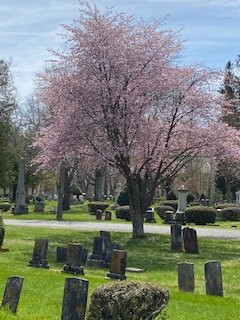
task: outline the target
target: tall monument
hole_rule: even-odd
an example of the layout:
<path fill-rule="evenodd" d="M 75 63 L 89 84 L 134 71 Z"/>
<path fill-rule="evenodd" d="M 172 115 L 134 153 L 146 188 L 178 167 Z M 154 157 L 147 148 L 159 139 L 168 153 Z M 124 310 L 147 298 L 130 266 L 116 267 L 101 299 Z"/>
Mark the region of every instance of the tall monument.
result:
<path fill-rule="evenodd" d="M 22 157 L 19 162 L 19 168 L 18 181 L 17 188 L 16 201 L 16 205 L 13 211 L 14 214 L 17 215 L 24 214 L 28 213 L 28 207 L 26 206 L 25 195 L 25 186 L 24 167 L 24 160 Z"/>

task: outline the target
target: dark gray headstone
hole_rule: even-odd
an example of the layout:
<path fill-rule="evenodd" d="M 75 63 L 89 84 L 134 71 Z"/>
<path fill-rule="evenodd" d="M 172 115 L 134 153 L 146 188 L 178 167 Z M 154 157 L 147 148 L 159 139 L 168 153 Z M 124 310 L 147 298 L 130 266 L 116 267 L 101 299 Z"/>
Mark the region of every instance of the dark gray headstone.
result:
<path fill-rule="evenodd" d="M 2 247 L 5 234 L 5 229 L 4 228 L 0 226 L 0 250 L 1 248 Z"/>
<path fill-rule="evenodd" d="M 223 286 L 222 281 L 221 262 L 219 261 L 211 261 L 205 264 L 205 277 L 206 291 L 207 295 L 223 296 Z"/>
<path fill-rule="evenodd" d="M 56 251 L 57 255 L 57 262 L 66 262 L 67 248 L 63 247 L 57 247 L 57 253 Z"/>
<path fill-rule="evenodd" d="M 89 284 L 87 280 L 85 280 L 77 278 L 69 278 L 65 280 L 65 282 L 64 293 L 62 307 L 62 313 L 61 320 L 85 320 L 88 292 L 88 284 Z"/>
<path fill-rule="evenodd" d="M 34 211 L 39 213 L 44 212 L 44 205 L 45 207 L 44 202 L 35 202 L 35 206 Z"/>
<path fill-rule="evenodd" d="M 88 250 L 86 248 L 82 247 L 82 257 L 81 258 L 83 266 L 84 265 L 86 264 L 88 256 Z"/>
<path fill-rule="evenodd" d="M 63 272 L 67 273 L 76 274 L 84 274 L 82 256 L 83 254 L 82 245 L 77 243 L 69 243 L 67 247 L 66 262 L 66 263 L 63 268 Z"/>
<path fill-rule="evenodd" d="M 184 228 L 183 231 L 183 236 L 184 248 L 186 253 L 199 253 L 198 241 L 197 236 L 196 230 L 191 228 Z"/>
<path fill-rule="evenodd" d="M 125 251 L 117 250 L 113 250 L 112 257 L 111 256 L 110 272 L 106 275 L 110 278 L 113 279 L 124 280 L 126 279 L 125 272 L 127 264 L 127 252 Z"/>
<path fill-rule="evenodd" d="M 152 209 L 146 211 L 146 215 L 145 222 L 150 223 L 156 223 L 156 221 L 154 215 L 154 210 L 150 210 Z"/>
<path fill-rule="evenodd" d="M 177 224 L 172 224 L 171 227 L 171 249 L 174 250 L 182 250 L 182 230 L 181 225 Z"/>
<path fill-rule="evenodd" d="M 102 211 L 100 210 L 96 210 L 96 220 L 102 220 Z"/>
<path fill-rule="evenodd" d="M 195 287 L 194 280 L 194 264 L 192 263 L 187 263 L 181 262 L 183 263 L 178 263 L 178 286 L 180 291 L 193 292 L 194 292 Z"/>
<path fill-rule="evenodd" d="M 111 221 L 112 219 L 112 212 L 110 211 L 105 211 L 105 220 L 107 221 Z"/>
<path fill-rule="evenodd" d="M 33 253 L 32 260 L 30 260 L 28 266 L 32 267 L 49 268 L 47 259 L 48 247 L 48 240 L 46 239 L 36 239 L 35 242 Z"/>
<path fill-rule="evenodd" d="M 2 308 L 6 308 L 13 312 L 14 313 L 16 313 L 19 301 L 22 288 L 23 282 L 24 279 L 20 277 L 9 277 L 6 285 L 2 302 Z"/>
<path fill-rule="evenodd" d="M 105 267 L 105 263 L 107 254 L 107 249 L 109 241 L 106 238 L 102 237 L 94 237 L 93 250 L 93 254 L 91 255 L 90 256 L 87 261 L 87 266 L 94 267 Z"/>
<path fill-rule="evenodd" d="M 100 231 L 100 237 L 102 237 L 106 239 L 110 242 L 111 240 L 111 233 L 108 231 Z"/>

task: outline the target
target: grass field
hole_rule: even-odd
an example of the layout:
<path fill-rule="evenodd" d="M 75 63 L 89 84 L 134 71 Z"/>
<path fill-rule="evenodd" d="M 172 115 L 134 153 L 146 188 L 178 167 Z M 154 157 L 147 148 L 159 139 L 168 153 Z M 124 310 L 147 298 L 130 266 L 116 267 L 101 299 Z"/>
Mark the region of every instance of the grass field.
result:
<path fill-rule="evenodd" d="M 141 274 L 127 273 L 128 280 L 137 280 L 155 282 L 169 290 L 171 298 L 167 310 L 168 319 L 185 320 L 201 320 L 205 319 L 218 320 L 230 320 L 240 319 L 240 283 L 239 279 L 240 263 L 240 245 L 239 241 L 201 238 L 200 243 L 200 255 L 188 255 L 184 253 L 174 253 L 169 250 L 169 237 L 161 235 L 149 235 L 148 240 L 135 241 L 130 239 L 130 234 L 112 233 L 113 241 L 120 243 L 128 253 L 128 266 L 144 268 L 145 272 Z M 0 311 L 0 320 L 47 320 L 60 319 L 64 280 L 68 275 L 60 273 L 63 265 L 55 262 L 56 246 L 65 245 L 69 242 L 76 241 L 84 244 L 91 251 L 93 240 L 93 236 L 99 234 L 95 232 L 83 232 L 66 230 L 34 228 L 7 227 L 5 245 L 11 251 L 0 254 L 0 295 L 2 297 L 7 277 L 15 275 L 24 277 L 24 285 L 17 315 L 13 316 L 5 311 Z M 206 296 L 204 282 L 204 262 L 220 259 L 222 263 L 224 298 Z M 177 262 L 187 261 L 195 263 L 196 294 L 179 293 L 177 286 Z M 45 237 L 49 239 L 49 270 L 35 269 L 26 266 L 31 257 L 34 241 L 38 237 Z M 85 268 L 85 277 L 90 283 L 90 294 L 94 288 L 110 281 L 105 279 L 107 269 L 97 269 Z"/>

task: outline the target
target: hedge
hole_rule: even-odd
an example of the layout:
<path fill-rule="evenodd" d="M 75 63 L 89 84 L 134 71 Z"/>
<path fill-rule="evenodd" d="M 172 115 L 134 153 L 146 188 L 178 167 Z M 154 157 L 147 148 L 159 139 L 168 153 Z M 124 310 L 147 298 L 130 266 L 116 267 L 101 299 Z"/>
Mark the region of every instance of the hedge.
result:
<path fill-rule="evenodd" d="M 198 225 L 205 225 L 208 223 L 215 223 L 216 217 L 216 212 L 214 208 L 203 206 L 191 206 L 193 207 L 189 207 L 185 210 L 186 222 L 189 223 L 194 223 Z"/>
<path fill-rule="evenodd" d="M 216 205 L 216 209 L 223 209 L 231 207 L 231 208 L 234 207 L 240 207 L 238 204 L 234 203 L 222 203 L 224 204 L 220 204 Z"/>
<path fill-rule="evenodd" d="M 156 285 L 132 281 L 131 282 L 125 281 L 101 286 L 95 289 L 91 297 L 91 301 L 89 310 L 87 320 L 136 320 L 155 319 L 160 314 L 162 309 L 166 306 L 170 298 L 168 291 Z"/>
<path fill-rule="evenodd" d="M 158 214 L 160 218 L 164 220 L 165 219 L 165 215 L 166 211 L 174 211 L 174 208 L 168 205 L 160 205 L 156 207 L 155 206 L 155 210 L 157 214 Z"/>
<path fill-rule="evenodd" d="M 222 209 L 221 214 L 223 222 L 224 221 L 239 221 L 240 219 L 240 207 L 229 207 Z"/>
<path fill-rule="evenodd" d="M 88 204 L 88 208 L 91 213 L 95 214 L 97 210 L 101 210 L 103 213 L 108 207 L 110 205 L 104 202 L 91 202 L 89 203 Z"/>
<path fill-rule="evenodd" d="M 174 211 L 177 211 L 178 205 L 178 200 L 167 200 L 163 202 L 163 205 L 170 206 L 174 208 Z"/>
<path fill-rule="evenodd" d="M 0 210 L 3 210 L 5 212 L 9 211 L 11 209 L 12 205 L 9 203 L 0 203 Z"/>
<path fill-rule="evenodd" d="M 121 219 L 123 219 L 127 221 L 131 221 L 131 215 L 129 206 L 120 206 L 116 208 L 115 213 L 116 214 L 116 218 Z"/>

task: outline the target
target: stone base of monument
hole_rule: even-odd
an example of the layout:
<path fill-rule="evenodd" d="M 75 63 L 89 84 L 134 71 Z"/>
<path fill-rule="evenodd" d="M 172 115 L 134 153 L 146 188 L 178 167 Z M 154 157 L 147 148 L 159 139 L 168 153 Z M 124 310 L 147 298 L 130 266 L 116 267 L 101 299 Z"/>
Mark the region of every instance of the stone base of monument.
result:
<path fill-rule="evenodd" d="M 87 267 L 100 268 L 105 268 L 109 267 L 109 262 L 108 264 L 105 260 L 95 259 L 90 257 L 87 261 L 86 264 Z"/>
<path fill-rule="evenodd" d="M 84 275 L 84 269 L 83 267 L 68 265 L 67 263 L 65 266 L 64 264 L 63 270 L 61 272 L 63 273 L 76 274 L 74 275 L 79 274 Z"/>
<path fill-rule="evenodd" d="M 28 207 L 26 206 L 16 206 L 12 208 L 12 214 L 16 215 L 27 214 L 28 214 Z"/>
<path fill-rule="evenodd" d="M 37 261 L 30 260 L 27 266 L 29 267 L 40 268 L 49 269 L 48 261 L 46 261 L 39 263 L 41 262 L 35 262 Z"/>
<path fill-rule="evenodd" d="M 128 278 L 123 274 L 118 274 L 109 272 L 108 274 L 107 272 L 107 278 L 117 280 L 125 280 Z"/>

